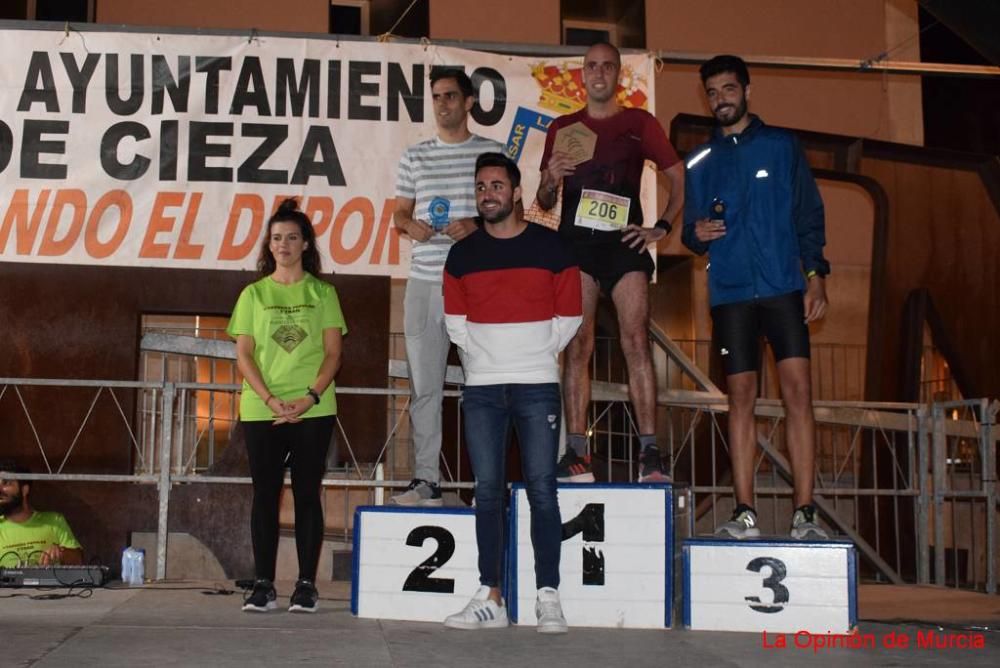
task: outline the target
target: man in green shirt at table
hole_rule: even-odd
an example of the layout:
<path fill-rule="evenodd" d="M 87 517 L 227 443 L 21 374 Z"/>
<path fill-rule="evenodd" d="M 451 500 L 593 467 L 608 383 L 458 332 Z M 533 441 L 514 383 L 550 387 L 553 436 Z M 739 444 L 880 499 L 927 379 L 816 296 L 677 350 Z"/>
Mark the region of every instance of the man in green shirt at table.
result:
<path fill-rule="evenodd" d="M 13 477 L 30 471 L 10 461 L 0 461 L 0 567 L 8 568 L 31 565 L 83 564 L 82 548 L 62 514 L 54 512 L 41 512 L 32 508 L 29 501 L 31 482 Z"/>

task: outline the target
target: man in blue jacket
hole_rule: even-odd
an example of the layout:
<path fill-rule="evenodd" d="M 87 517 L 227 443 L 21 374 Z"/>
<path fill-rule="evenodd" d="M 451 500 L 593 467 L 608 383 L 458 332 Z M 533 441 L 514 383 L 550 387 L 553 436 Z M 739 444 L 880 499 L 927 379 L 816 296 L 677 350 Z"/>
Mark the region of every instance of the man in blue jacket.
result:
<path fill-rule="evenodd" d="M 812 500 L 815 454 L 815 427 L 811 399 L 809 322 L 823 318 L 827 307 L 825 280 L 830 264 L 822 257 L 825 241 L 823 204 L 803 152 L 792 133 L 766 126 L 757 116 L 748 113 L 750 87 L 747 66 L 738 56 L 719 55 L 702 64 L 700 71 L 709 106 L 719 125 L 710 141 L 692 151 L 687 162 L 683 243 L 696 254 L 709 253 L 708 276 L 714 342 L 723 358 L 729 398 L 729 446 L 737 506 L 730 521 L 720 525 L 715 534 L 737 538 L 760 536 L 753 500 L 755 438 L 754 405 L 757 396 L 762 337 L 766 337 L 774 353 L 782 396 L 786 410 L 786 433 L 794 481 L 794 510 L 790 534 L 795 539 L 826 539 L 828 534 L 818 525 Z"/>

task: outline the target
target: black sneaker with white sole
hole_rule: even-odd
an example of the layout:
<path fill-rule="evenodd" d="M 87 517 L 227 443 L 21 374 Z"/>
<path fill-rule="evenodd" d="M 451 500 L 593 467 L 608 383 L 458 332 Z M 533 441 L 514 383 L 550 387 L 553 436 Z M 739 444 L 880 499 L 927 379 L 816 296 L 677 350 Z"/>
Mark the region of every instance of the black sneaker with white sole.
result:
<path fill-rule="evenodd" d="M 646 446 L 642 451 L 639 461 L 639 467 L 638 482 L 643 483 L 667 483 L 672 482 L 671 478 L 665 473 L 659 448 L 655 446 Z"/>
<path fill-rule="evenodd" d="M 317 609 L 318 599 L 318 592 L 313 582 L 309 580 L 301 579 L 296 582 L 295 589 L 290 600 L 289 612 L 315 613 Z"/>
<path fill-rule="evenodd" d="M 591 461 L 589 456 L 581 457 L 572 450 L 568 449 L 557 465 L 557 482 L 585 483 L 591 483 L 595 482 Z"/>
<path fill-rule="evenodd" d="M 390 498 L 388 505 L 427 507 L 443 507 L 442 493 L 439 484 L 419 479 L 413 479 L 405 491 Z"/>
<path fill-rule="evenodd" d="M 249 596 L 245 598 L 242 610 L 249 612 L 265 612 L 277 608 L 277 594 L 272 582 L 266 579 L 257 579 L 254 583 L 253 588 Z"/>

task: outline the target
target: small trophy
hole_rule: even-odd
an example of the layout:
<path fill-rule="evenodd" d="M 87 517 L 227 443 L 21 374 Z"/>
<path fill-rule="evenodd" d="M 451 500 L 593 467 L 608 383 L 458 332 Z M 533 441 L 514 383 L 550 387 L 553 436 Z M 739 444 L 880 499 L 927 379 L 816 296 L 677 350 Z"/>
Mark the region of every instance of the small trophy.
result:
<path fill-rule="evenodd" d="M 723 200 L 719 198 L 716 198 L 711 201 L 709 219 L 714 222 L 725 222 L 725 216 L 726 206 Z"/>
<path fill-rule="evenodd" d="M 429 210 L 430 222 L 433 229 L 437 232 L 442 232 L 449 223 L 450 205 L 450 200 L 439 196 L 430 201 Z"/>
<path fill-rule="evenodd" d="M 571 159 L 573 167 L 577 165 L 592 159 L 596 147 L 597 135 L 583 123 L 578 121 L 558 130 L 554 140 L 553 151 L 566 154 Z"/>

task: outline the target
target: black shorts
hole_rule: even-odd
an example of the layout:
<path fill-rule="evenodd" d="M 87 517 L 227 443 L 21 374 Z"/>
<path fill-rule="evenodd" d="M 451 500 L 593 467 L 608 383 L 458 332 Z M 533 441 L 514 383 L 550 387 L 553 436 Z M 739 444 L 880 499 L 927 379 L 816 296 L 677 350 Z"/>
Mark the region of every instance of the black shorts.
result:
<path fill-rule="evenodd" d="M 795 357 L 810 358 L 809 332 L 805 320 L 803 296 L 801 290 L 769 298 L 719 305 L 711 309 L 713 324 L 713 344 L 721 354 L 726 375 L 750 371 L 759 371 L 761 363 L 761 337 L 766 337 L 772 348 L 776 361 Z"/>
<path fill-rule="evenodd" d="M 648 250 L 644 247 L 641 252 L 631 248 L 619 241 L 598 244 L 574 242 L 573 247 L 580 270 L 593 278 L 598 284 L 602 292 L 609 297 L 617 282 L 627 273 L 637 271 L 645 272 L 649 280 L 653 275 L 655 266 Z"/>

